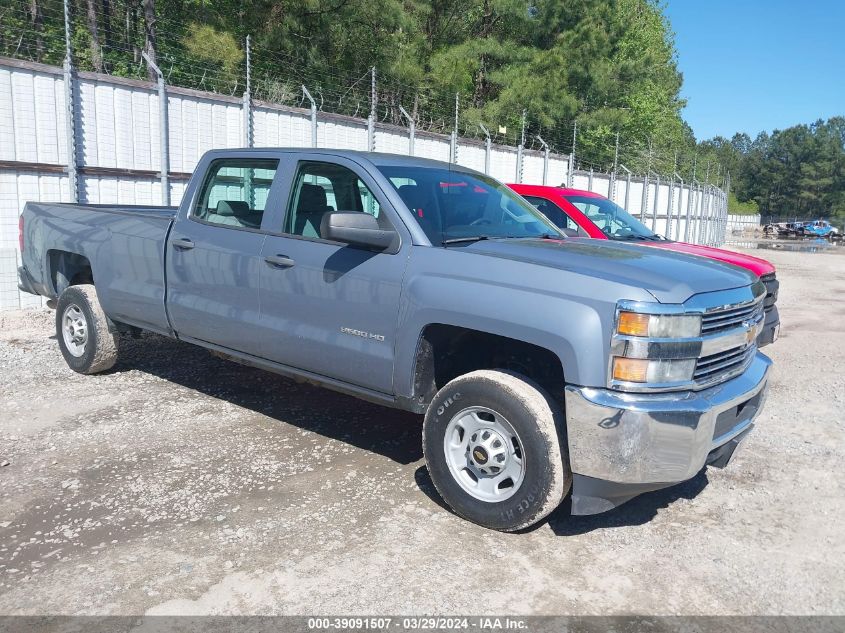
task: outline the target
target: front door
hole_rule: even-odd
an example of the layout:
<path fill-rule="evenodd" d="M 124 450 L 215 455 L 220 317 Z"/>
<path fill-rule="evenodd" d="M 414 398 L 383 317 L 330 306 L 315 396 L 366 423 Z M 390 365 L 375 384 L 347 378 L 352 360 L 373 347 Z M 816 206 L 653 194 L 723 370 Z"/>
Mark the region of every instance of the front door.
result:
<path fill-rule="evenodd" d="M 378 252 L 322 239 L 320 232 L 323 215 L 335 211 L 351 211 L 373 214 L 384 227 L 394 227 L 399 221 L 386 206 L 380 191 L 368 174 L 353 162 L 344 159 L 308 160 L 304 157 L 297 165 L 281 235 L 268 235 L 263 245 L 260 272 L 260 325 L 265 337 L 264 356 L 271 360 L 385 393 L 391 393 L 396 330 L 402 278 L 407 260 L 406 247 L 393 252 Z"/>
<path fill-rule="evenodd" d="M 261 230 L 268 199 L 276 199 L 270 195 L 278 165 L 278 158 L 219 158 L 209 163 L 206 177 L 186 218 L 180 218 L 172 229 L 167 248 L 167 302 L 171 324 L 180 337 L 197 339 L 247 353 L 256 353 L 262 346 L 255 327 L 259 319 L 259 277 L 262 265 L 261 250 L 265 237 Z"/>

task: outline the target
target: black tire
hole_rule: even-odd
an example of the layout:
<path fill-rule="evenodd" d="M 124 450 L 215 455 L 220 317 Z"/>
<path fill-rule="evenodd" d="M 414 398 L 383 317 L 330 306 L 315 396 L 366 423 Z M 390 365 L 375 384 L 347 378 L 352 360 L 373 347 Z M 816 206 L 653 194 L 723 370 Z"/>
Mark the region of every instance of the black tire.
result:
<path fill-rule="evenodd" d="M 56 310 L 56 327 L 57 337 L 62 354 L 69 367 L 78 373 L 93 374 L 105 371 L 113 367 L 117 359 L 117 337 L 109 329 L 108 320 L 99 303 L 95 287 L 90 284 L 68 286 L 59 298 Z M 66 338 L 65 324 L 71 315 L 78 315 L 84 329 L 84 342 L 77 343 L 77 347 L 72 352 L 71 345 Z M 74 327 L 73 333 L 78 334 L 79 328 Z"/>
<path fill-rule="evenodd" d="M 540 386 L 523 376 L 512 372 L 496 370 L 479 370 L 456 378 L 443 387 L 435 396 L 426 413 L 423 426 L 423 449 L 431 479 L 440 495 L 453 511 L 461 517 L 488 528 L 503 531 L 517 531 L 541 521 L 559 505 L 570 489 L 572 480 L 563 433 L 565 423 L 560 405 Z M 501 415 L 518 435 L 521 457 L 524 461 L 524 473 L 520 484 L 509 498 L 499 501 L 487 501 L 479 499 L 467 492 L 450 469 L 444 441 L 450 421 L 469 407 L 483 407 Z"/>

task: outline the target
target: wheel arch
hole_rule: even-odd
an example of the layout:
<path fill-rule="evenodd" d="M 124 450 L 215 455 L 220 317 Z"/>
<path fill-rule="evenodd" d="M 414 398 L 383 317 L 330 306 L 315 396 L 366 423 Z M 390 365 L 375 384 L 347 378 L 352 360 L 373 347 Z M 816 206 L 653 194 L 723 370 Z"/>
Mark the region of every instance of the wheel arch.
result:
<path fill-rule="evenodd" d="M 554 396 L 562 398 L 567 362 L 548 346 L 532 341 L 467 326 L 445 323 L 430 323 L 422 327 L 418 335 L 410 373 L 409 408 L 421 412 L 425 411 L 437 391 L 455 377 L 480 369 L 504 369 L 524 375 L 538 383 Z"/>
<path fill-rule="evenodd" d="M 58 249 L 49 249 L 47 253 L 47 279 L 51 290 L 57 298 L 68 286 L 83 284 L 94 284 L 93 270 L 90 260 L 84 255 L 70 251 Z"/>

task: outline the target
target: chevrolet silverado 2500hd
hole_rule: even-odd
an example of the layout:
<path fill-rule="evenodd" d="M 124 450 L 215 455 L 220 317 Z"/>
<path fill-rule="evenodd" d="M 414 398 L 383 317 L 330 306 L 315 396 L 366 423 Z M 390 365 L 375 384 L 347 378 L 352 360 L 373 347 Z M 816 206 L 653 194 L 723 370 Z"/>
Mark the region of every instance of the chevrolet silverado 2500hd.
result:
<path fill-rule="evenodd" d="M 574 514 L 603 512 L 643 492 L 687 480 L 708 464 L 725 465 L 749 430 L 765 399 L 770 362 L 755 346 L 763 318 L 764 287 L 752 273 L 714 261 L 621 242 L 569 239 L 524 199 L 490 177 L 453 165 L 410 157 L 333 150 L 251 149 L 210 151 L 201 159 L 178 208 L 28 203 L 21 219 L 20 288 L 56 300 L 56 338 L 70 368 L 88 374 L 108 370 L 117 361 L 119 334 L 146 330 L 196 344 L 271 371 L 308 380 L 366 399 L 424 414 L 422 440 L 430 476 L 445 501 L 462 517 L 498 530 L 517 530 L 543 519 L 571 491 Z"/>

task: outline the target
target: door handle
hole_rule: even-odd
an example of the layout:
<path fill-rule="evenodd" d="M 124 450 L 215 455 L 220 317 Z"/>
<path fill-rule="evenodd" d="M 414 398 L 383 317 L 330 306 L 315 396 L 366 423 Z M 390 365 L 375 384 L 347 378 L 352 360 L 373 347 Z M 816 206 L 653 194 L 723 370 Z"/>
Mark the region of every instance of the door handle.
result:
<path fill-rule="evenodd" d="M 172 243 L 173 247 L 182 250 L 188 250 L 193 249 L 195 245 L 193 241 L 189 239 L 184 238 L 173 239 Z"/>
<path fill-rule="evenodd" d="M 280 268 L 288 268 L 294 266 L 295 263 L 293 259 L 283 255 L 275 255 L 273 256 L 268 256 L 264 258 L 265 262 L 272 266 Z"/>

